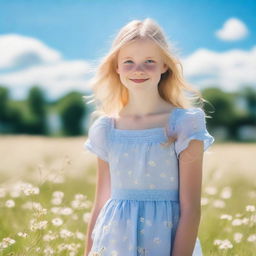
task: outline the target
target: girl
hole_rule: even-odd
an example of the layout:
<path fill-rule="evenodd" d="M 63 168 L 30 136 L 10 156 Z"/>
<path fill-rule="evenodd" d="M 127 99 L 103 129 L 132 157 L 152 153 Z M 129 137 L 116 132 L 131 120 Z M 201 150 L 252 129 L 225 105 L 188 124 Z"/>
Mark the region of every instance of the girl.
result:
<path fill-rule="evenodd" d="M 199 107 L 195 107 L 192 102 L 191 92 L 195 94 L 194 98 L 203 100 L 199 92 L 186 83 L 182 75 L 181 64 L 173 54 L 161 28 L 151 19 L 147 18 L 143 21 L 133 20 L 121 29 L 114 41 L 110 52 L 102 61 L 92 82 L 99 111 L 103 112 L 93 123 L 89 129 L 88 138 L 83 146 L 98 156 L 98 175 L 95 202 L 87 232 L 85 256 L 135 256 L 139 255 L 152 256 L 197 256 L 202 255 L 200 242 L 197 236 L 200 219 L 200 205 L 203 152 L 214 142 L 214 138 L 207 131 L 204 111 Z"/>

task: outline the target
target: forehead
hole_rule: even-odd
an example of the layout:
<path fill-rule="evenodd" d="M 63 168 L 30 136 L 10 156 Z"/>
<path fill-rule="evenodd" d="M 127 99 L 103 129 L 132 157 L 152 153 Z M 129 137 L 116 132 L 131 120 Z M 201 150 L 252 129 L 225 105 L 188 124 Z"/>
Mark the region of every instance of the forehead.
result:
<path fill-rule="evenodd" d="M 121 59 L 129 57 L 152 57 L 157 58 L 161 57 L 161 52 L 159 48 L 156 43 L 155 44 L 152 40 L 146 39 L 141 39 L 130 43 L 120 48 L 118 55 L 118 58 Z"/>

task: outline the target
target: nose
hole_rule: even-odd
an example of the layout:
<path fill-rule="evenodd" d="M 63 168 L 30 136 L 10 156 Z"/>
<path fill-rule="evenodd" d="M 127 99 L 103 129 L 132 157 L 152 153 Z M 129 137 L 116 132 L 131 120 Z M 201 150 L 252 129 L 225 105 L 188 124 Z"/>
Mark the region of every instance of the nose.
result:
<path fill-rule="evenodd" d="M 139 64 L 135 66 L 133 71 L 134 73 L 138 73 L 139 74 L 144 73 L 144 69 L 143 69 L 142 65 L 139 65 Z"/>

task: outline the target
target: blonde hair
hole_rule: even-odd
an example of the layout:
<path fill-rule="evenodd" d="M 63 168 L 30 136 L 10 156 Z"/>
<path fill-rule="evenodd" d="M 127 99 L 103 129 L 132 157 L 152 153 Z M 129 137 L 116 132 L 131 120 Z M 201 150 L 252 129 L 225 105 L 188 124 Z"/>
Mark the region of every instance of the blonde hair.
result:
<path fill-rule="evenodd" d="M 175 107 L 186 108 L 193 107 L 197 100 L 201 100 L 200 105 L 205 101 L 202 97 L 200 91 L 196 89 L 183 78 L 183 68 L 181 63 L 174 53 L 174 49 L 171 50 L 171 45 L 167 40 L 162 29 L 155 21 L 150 18 L 146 18 L 144 21 L 137 20 L 133 20 L 120 29 L 113 41 L 112 46 L 108 54 L 102 58 L 99 64 L 94 77 L 89 81 L 89 85 L 94 93 L 88 96 L 82 96 L 86 99 L 92 98 L 87 104 L 95 101 L 96 109 L 92 114 L 92 116 L 103 115 L 117 115 L 122 108 L 128 103 L 128 89 L 122 84 L 116 71 L 117 63 L 117 58 L 120 48 L 139 39 L 149 39 L 157 44 L 162 54 L 164 63 L 169 67 L 166 72 L 162 74 L 158 86 L 159 95 L 166 101 Z M 175 138 L 170 136 L 168 140 L 168 146 Z"/>

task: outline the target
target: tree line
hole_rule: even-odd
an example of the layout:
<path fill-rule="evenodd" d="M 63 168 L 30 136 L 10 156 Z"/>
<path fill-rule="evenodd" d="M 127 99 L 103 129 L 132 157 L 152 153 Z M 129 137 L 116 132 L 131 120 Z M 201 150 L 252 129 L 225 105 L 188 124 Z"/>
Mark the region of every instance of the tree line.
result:
<path fill-rule="evenodd" d="M 28 134 L 52 136 L 52 132 L 49 128 L 49 122 L 48 118 L 50 113 L 55 113 L 59 118 L 61 126 L 58 136 L 73 136 L 84 135 L 85 129 L 83 121 L 87 119 L 90 112 L 82 97 L 82 93 L 73 91 L 54 101 L 47 101 L 43 90 L 38 86 L 32 86 L 29 90 L 26 99 L 21 101 L 11 99 L 9 89 L 0 85 L 0 134 Z M 246 126 L 256 127 L 256 90 L 251 86 L 244 86 L 239 91 L 230 93 L 224 91 L 217 87 L 211 87 L 201 90 L 203 97 L 210 103 L 205 105 L 206 114 L 212 117 L 207 119 L 207 127 L 210 132 L 218 127 L 225 127 L 228 132 L 228 139 L 235 140 L 239 140 L 239 130 L 242 126 Z M 256 141 L 256 133 L 255 138 Z"/>
<path fill-rule="evenodd" d="M 82 99 L 82 94 L 78 92 L 71 92 L 59 99 L 51 102 L 47 101 L 43 90 L 38 86 L 31 87 L 25 100 L 19 101 L 11 100 L 8 88 L 0 86 L 0 132 L 6 134 L 22 134 L 43 135 L 52 136 L 51 132 L 49 128 L 49 122 L 47 118 L 50 113 L 57 113 L 61 123 L 61 129 L 59 135 L 64 136 L 74 136 L 83 134 L 84 130 L 82 126 L 82 121 L 87 109 Z"/>

